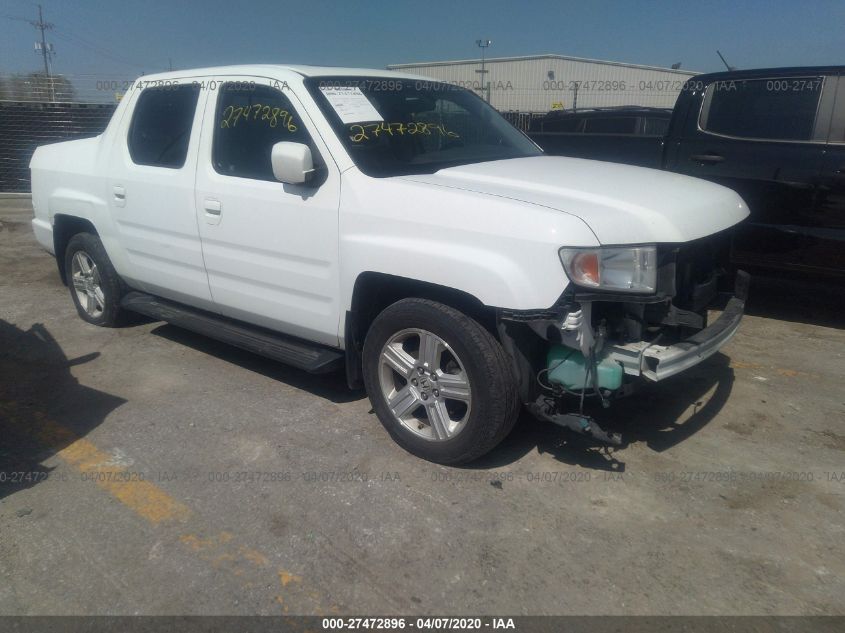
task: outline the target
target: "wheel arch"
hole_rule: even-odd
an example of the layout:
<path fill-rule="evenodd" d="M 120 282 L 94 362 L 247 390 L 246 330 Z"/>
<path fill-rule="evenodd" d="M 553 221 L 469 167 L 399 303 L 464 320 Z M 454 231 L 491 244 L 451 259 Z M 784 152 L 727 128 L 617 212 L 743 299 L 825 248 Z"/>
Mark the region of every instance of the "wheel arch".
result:
<path fill-rule="evenodd" d="M 54 251 L 59 272 L 62 283 L 67 285 L 65 266 L 65 252 L 70 239 L 75 235 L 81 233 L 90 233 L 100 237 L 93 223 L 87 219 L 72 215 L 58 213 L 54 215 L 53 232 Z"/>
<path fill-rule="evenodd" d="M 454 308 L 473 318 L 498 339 L 496 328 L 496 308 L 484 305 L 477 297 L 464 291 L 430 282 L 373 271 L 364 271 L 357 276 L 353 288 L 351 302 L 345 316 L 344 336 L 345 340 L 347 381 L 352 388 L 358 388 L 362 385 L 361 372 L 361 354 L 364 340 L 371 324 L 381 311 L 399 300 L 407 298 L 421 298 L 439 302 Z"/>

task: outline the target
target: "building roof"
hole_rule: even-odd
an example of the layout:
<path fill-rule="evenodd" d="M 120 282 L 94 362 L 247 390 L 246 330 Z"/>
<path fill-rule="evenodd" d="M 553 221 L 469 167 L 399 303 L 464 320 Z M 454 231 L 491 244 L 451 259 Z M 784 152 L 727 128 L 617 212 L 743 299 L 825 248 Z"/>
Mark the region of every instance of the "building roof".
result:
<path fill-rule="evenodd" d="M 688 76 L 700 74 L 696 71 L 667 68 L 612 61 L 584 58 L 554 54 L 540 54 L 536 55 L 490 58 L 485 58 L 485 63 L 539 60 L 564 60 L 616 66 L 681 74 Z M 479 64 L 483 61 L 479 58 L 460 60 L 407 63 L 399 64 L 391 64 L 386 67 L 391 70 L 407 69 L 425 66 L 455 65 L 462 64 Z"/>

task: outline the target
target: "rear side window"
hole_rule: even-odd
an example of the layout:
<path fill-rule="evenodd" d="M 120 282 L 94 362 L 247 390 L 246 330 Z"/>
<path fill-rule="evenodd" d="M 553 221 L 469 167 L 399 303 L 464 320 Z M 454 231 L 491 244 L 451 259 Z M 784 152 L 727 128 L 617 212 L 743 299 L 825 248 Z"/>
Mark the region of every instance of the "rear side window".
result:
<path fill-rule="evenodd" d="M 645 120 L 644 135 L 647 136 L 664 136 L 668 130 L 669 120 L 668 118 L 647 117 Z"/>
<path fill-rule="evenodd" d="M 584 132 L 588 134 L 635 134 L 637 126 L 637 117 L 613 117 L 611 118 L 590 118 L 585 121 L 585 125 Z"/>
<path fill-rule="evenodd" d="M 753 139 L 780 140 L 808 140 L 812 138 L 823 82 L 822 77 L 782 77 L 780 78 L 714 82 L 708 86 L 700 119 L 700 128 L 706 131 L 729 136 Z"/>
<path fill-rule="evenodd" d="M 271 151 L 274 144 L 284 141 L 304 143 L 311 147 L 314 160 L 318 164 L 318 156 L 300 118 L 287 97 L 279 90 L 273 87 L 241 82 L 230 82 L 222 86 L 216 111 L 212 159 L 215 170 L 224 175 L 263 180 L 276 181 L 272 171 Z"/>
<path fill-rule="evenodd" d="M 182 85 L 147 88 L 143 90 L 138 99 L 130 127 L 128 139 L 128 148 L 133 162 L 140 165 L 147 165 L 171 168 L 181 168 L 185 163 L 199 91 L 199 85 Z"/>

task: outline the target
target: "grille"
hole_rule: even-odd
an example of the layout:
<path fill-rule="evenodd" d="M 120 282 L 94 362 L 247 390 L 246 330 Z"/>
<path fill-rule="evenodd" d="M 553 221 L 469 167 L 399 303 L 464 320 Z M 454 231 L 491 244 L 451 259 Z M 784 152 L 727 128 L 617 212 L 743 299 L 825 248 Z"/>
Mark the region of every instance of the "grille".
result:
<path fill-rule="evenodd" d="M 718 278 L 725 272 L 723 267 L 729 253 L 730 235 L 727 231 L 679 245 L 661 245 L 659 259 L 663 266 L 665 261 L 673 263 L 674 272 L 671 276 L 674 284 L 674 295 L 673 304 L 682 309 L 697 312 L 704 310 L 715 297 L 718 290 Z"/>

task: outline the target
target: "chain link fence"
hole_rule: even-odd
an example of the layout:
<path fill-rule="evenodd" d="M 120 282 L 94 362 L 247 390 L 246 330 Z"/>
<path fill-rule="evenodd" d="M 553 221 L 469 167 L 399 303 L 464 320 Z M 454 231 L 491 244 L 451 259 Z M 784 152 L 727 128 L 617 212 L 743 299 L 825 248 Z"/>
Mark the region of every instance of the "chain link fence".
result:
<path fill-rule="evenodd" d="M 0 192 L 30 192 L 29 162 L 37 146 L 66 140 L 95 136 L 104 130 L 118 102 L 131 84 L 131 79 L 120 76 L 80 75 L 59 75 L 47 76 L 42 73 L 0 75 Z"/>

